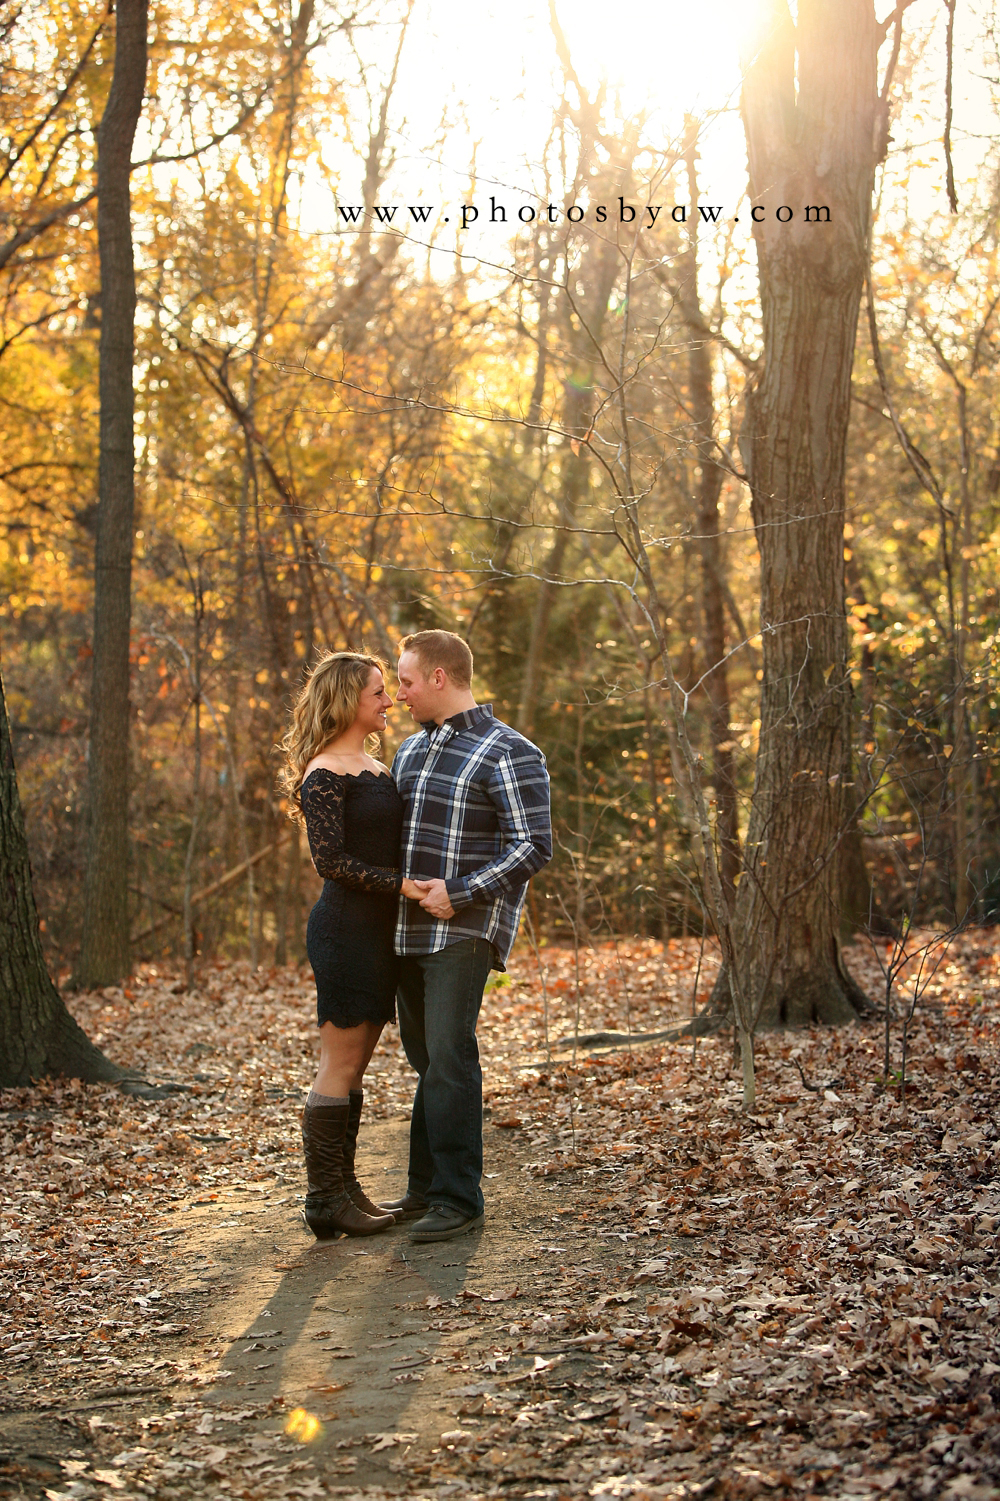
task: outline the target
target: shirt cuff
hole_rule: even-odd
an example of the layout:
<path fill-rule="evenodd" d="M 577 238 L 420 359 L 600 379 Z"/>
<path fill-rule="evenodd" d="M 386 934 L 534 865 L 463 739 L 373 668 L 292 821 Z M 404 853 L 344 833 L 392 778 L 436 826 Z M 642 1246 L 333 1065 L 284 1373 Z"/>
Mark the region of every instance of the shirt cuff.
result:
<path fill-rule="evenodd" d="M 467 878 L 451 878 L 445 880 L 446 891 L 453 910 L 457 911 L 472 904 L 473 898 Z"/>

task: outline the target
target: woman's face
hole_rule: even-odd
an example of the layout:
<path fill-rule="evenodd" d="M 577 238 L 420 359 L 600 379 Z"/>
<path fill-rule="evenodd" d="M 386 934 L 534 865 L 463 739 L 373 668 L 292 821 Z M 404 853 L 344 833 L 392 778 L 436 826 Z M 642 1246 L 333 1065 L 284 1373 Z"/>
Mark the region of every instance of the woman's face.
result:
<path fill-rule="evenodd" d="M 361 695 L 355 720 L 357 726 L 364 729 L 366 735 L 383 731 L 387 723 L 387 711 L 392 705 L 392 699 L 385 691 L 381 670 L 372 668 L 366 685 Z"/>

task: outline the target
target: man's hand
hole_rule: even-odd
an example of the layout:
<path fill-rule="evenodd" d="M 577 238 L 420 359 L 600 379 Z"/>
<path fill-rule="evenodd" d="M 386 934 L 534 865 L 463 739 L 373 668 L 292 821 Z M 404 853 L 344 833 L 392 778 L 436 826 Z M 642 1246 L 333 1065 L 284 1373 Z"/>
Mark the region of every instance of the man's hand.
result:
<path fill-rule="evenodd" d="M 425 892 L 420 901 L 421 907 L 437 919 L 449 919 L 455 914 L 447 892 L 445 880 L 438 878 L 418 883 L 425 888 Z"/>
<path fill-rule="evenodd" d="M 401 887 L 401 894 L 405 898 L 420 902 L 428 889 L 429 882 L 404 878 Z"/>

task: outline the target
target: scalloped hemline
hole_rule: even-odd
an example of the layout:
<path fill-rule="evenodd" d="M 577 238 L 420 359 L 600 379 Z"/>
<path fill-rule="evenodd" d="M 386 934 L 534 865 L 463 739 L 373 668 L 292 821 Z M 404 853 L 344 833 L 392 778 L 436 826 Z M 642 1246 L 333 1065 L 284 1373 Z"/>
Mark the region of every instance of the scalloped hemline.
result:
<path fill-rule="evenodd" d="M 381 1008 L 374 1004 L 355 1009 L 339 1008 L 334 1012 L 331 1008 L 317 1009 L 317 1027 L 329 1021 L 339 1030 L 348 1030 L 365 1023 L 384 1026 L 397 1023 L 396 1008 L 394 1002 L 390 1009 Z"/>

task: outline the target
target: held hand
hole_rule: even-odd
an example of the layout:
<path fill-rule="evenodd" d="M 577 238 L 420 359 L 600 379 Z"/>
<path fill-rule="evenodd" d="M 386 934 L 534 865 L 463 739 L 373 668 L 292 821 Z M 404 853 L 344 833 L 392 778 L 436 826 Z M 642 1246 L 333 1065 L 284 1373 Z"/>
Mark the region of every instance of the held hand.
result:
<path fill-rule="evenodd" d="M 454 916 L 454 911 L 447 892 L 446 884 L 443 879 L 436 878 L 419 884 L 426 888 L 419 901 L 422 908 L 436 918 L 446 920 Z"/>
<path fill-rule="evenodd" d="M 421 901 L 425 895 L 430 884 L 428 881 L 417 881 L 404 877 L 401 888 L 401 894 L 406 898 L 416 901 Z"/>

